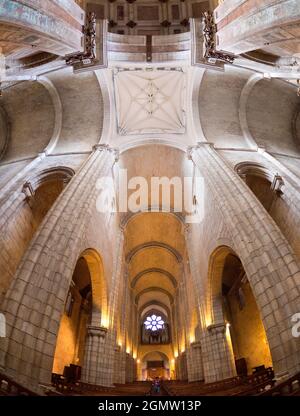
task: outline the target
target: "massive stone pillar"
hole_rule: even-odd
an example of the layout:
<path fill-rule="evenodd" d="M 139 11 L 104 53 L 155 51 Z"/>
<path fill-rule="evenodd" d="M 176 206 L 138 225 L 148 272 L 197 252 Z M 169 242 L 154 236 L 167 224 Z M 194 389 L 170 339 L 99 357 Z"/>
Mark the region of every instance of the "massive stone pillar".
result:
<path fill-rule="evenodd" d="M 120 294 L 122 276 L 122 269 L 124 258 L 123 248 L 124 246 L 124 230 L 120 227 L 118 232 L 115 249 L 114 257 L 113 272 L 111 278 L 109 299 L 108 300 L 108 307 L 109 327 L 106 335 L 100 330 L 97 334 L 98 339 L 95 339 L 95 331 L 93 326 L 91 337 L 92 336 L 91 340 L 87 339 L 86 350 L 87 357 L 85 362 L 86 368 L 83 375 L 83 381 L 93 384 L 97 384 L 103 386 L 112 386 L 114 382 L 117 338 L 117 315 L 119 311 L 117 307 Z M 124 356 L 122 348 L 118 357 L 122 367 L 122 359 Z M 92 352 L 89 354 L 91 343 L 92 345 Z M 97 365 L 95 368 L 95 361 Z"/>
<path fill-rule="evenodd" d="M 199 342 L 192 342 L 186 351 L 187 357 L 188 382 L 203 380 L 204 378 L 203 365 L 203 361 L 201 343 Z"/>
<path fill-rule="evenodd" d="M 203 369 L 205 381 L 207 383 L 225 379 L 233 377 L 237 375 L 236 371 L 234 358 L 230 335 L 225 323 L 218 323 L 209 326 L 202 334 L 201 339 L 201 344 L 203 364 Z"/>
<path fill-rule="evenodd" d="M 92 384 L 103 385 L 107 385 L 107 375 L 105 369 L 103 365 L 106 357 L 104 357 L 104 348 L 106 340 L 107 328 L 98 327 L 89 325 L 87 328 L 87 332 L 85 344 L 85 355 L 83 368 L 82 375 L 82 381 Z"/>
<path fill-rule="evenodd" d="M 201 339 L 197 340 L 198 342 L 191 344 L 187 352 L 189 375 L 189 381 L 205 379 L 207 383 L 232 377 L 236 375 L 234 360 L 230 337 L 226 336 L 226 327 L 223 321 L 206 329 L 206 323 L 204 318 L 205 312 L 203 307 L 206 303 L 203 294 L 207 290 L 203 281 L 199 278 L 198 271 L 195 259 L 195 249 L 191 237 L 192 230 L 191 225 L 186 225 L 185 230 L 185 239 L 189 260 L 192 280 L 195 291 L 194 295 L 196 299 L 196 303 L 199 311 L 201 332 Z"/>
<path fill-rule="evenodd" d="M 202 311 L 201 296 L 200 296 L 203 291 L 201 284 L 202 284 L 201 280 L 198 275 L 197 268 L 193 251 L 193 244 L 191 240 L 191 225 L 186 224 L 184 232 L 185 232 L 185 239 L 186 245 L 187 255 L 189 262 L 189 276 L 192 281 L 192 285 L 194 289 L 192 296 L 194 296 L 195 301 L 195 305 L 197 309 L 197 314 L 199 317 L 199 326 L 202 328 L 204 324 L 204 319 L 202 319 L 203 312 Z M 189 381 L 204 380 L 203 365 L 203 358 L 202 353 L 201 344 L 199 339 L 195 339 L 195 342 L 192 342 L 187 350 L 188 377 Z"/>
<path fill-rule="evenodd" d="M 50 383 L 57 334 L 67 295 L 76 263 L 79 256 L 86 247 L 86 233 L 94 215 L 96 215 L 96 201 L 98 193 L 96 186 L 97 180 L 103 176 L 110 176 L 112 167 L 115 161 L 115 151 L 105 145 L 96 145 L 93 152 L 58 198 L 38 230 L 21 262 L 10 287 L 1 306 L 1 312 L 6 316 L 7 330 L 7 338 L 0 338 L 0 369 L 18 381 L 36 390 L 39 383 Z M 113 291 L 116 282 L 112 281 Z M 107 337 L 113 337 L 108 332 Z"/>
<path fill-rule="evenodd" d="M 28 52 L 34 53 L 42 51 L 52 53 L 61 56 L 83 50 L 83 39 L 82 26 L 84 23 L 85 12 L 72 0 L 66 0 L 62 1 L 56 0 L 0 0 L 0 23 L 5 30 L 7 39 L 15 39 L 17 35 L 18 48 L 14 42 L 7 42 L 3 51 L 3 55 L 9 55 L 17 49 L 24 49 Z M 16 36 L 16 27 L 18 31 Z"/>
<path fill-rule="evenodd" d="M 115 348 L 115 352 L 114 373 L 114 383 L 123 384 L 125 383 L 126 360 L 126 352 L 124 348 L 123 349 L 121 345 L 117 345 Z"/>
<path fill-rule="evenodd" d="M 241 259 L 258 306 L 266 332 L 271 352 L 274 369 L 277 376 L 287 374 L 292 375 L 300 370 L 300 348 L 299 341 L 292 335 L 292 315 L 299 312 L 300 288 L 300 266 L 289 244 L 275 223 L 251 191 L 243 181 L 222 158 L 209 143 L 200 143 L 190 150 L 190 157 L 203 175 L 206 189 L 212 196 L 219 208 L 234 245 L 234 249 Z M 207 327 L 207 337 L 221 338 L 219 328 Z M 204 362 L 213 360 L 212 342 L 210 342 Z M 222 328 L 222 337 L 226 336 L 226 331 Z M 212 322 L 212 324 L 222 324 L 222 322 Z"/>
<path fill-rule="evenodd" d="M 118 349 L 116 352 L 116 315 L 117 311 L 116 307 L 121 286 L 120 282 L 123 259 L 123 248 L 124 236 L 123 229 L 120 229 L 117 238 L 116 250 L 114 254 L 114 258 L 113 273 L 111 279 L 111 288 L 109 297 L 108 310 L 109 323 L 108 328 L 103 328 L 95 325 L 95 320 L 91 317 L 94 324 L 88 327 L 85 350 L 85 356 L 82 380 L 87 383 L 105 386 L 112 386 L 114 382 L 115 368 L 115 363 L 116 357 L 121 364 L 121 353 Z"/>
<path fill-rule="evenodd" d="M 300 24 L 300 12 L 298 0 L 283 0 L 279 1 L 269 0 L 265 0 L 260 2 L 249 0 L 226 0 L 218 6 L 214 12 L 215 18 L 217 25 L 217 49 L 226 51 L 235 54 L 239 54 L 260 49 L 278 56 L 289 56 L 298 54 L 299 50 L 298 47 L 299 43 L 297 38 Z"/>

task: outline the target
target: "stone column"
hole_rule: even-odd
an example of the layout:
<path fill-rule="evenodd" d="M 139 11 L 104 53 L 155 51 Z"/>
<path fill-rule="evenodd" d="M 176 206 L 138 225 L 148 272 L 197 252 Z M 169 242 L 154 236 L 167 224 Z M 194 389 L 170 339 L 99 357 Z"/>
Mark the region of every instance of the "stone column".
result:
<path fill-rule="evenodd" d="M 199 314 L 200 320 L 199 324 L 202 326 L 204 325 L 205 321 L 203 317 L 205 313 L 202 311 L 200 294 L 203 293 L 203 288 L 202 284 L 201 279 L 199 279 L 197 267 L 194 254 L 194 250 L 193 243 L 191 240 L 192 224 L 186 224 L 184 231 L 186 247 L 188 262 L 189 260 L 190 275 L 193 283 L 194 291 L 195 302 L 199 310 Z"/>
<path fill-rule="evenodd" d="M 272 47 L 276 47 L 277 54 L 280 56 L 291 56 L 298 53 L 296 29 L 290 33 L 288 38 L 278 36 L 278 26 L 282 31 L 294 24 L 297 29 L 300 16 L 299 4 L 298 0 L 283 0 L 279 1 L 267 0 L 260 2 L 254 2 L 250 0 L 226 0 L 219 5 L 214 11 L 215 21 L 218 27 L 217 36 L 217 40 L 218 50 L 228 51 L 237 55 L 258 49 L 271 47 L 270 52 L 272 52 Z"/>
<path fill-rule="evenodd" d="M 203 293 L 203 290 L 201 286 L 201 280 L 199 277 L 195 260 L 193 249 L 193 245 L 191 239 L 191 225 L 187 224 L 186 223 L 184 233 L 185 231 L 185 238 L 187 254 L 187 257 L 189 261 L 189 265 L 190 271 L 189 275 L 192 280 L 194 290 L 193 295 L 195 299 L 195 304 L 198 310 L 197 310 L 199 321 L 198 325 L 199 325 L 201 329 L 204 327 L 204 319 L 201 317 L 205 315 L 202 311 L 202 304 L 204 305 L 206 301 L 201 300 L 201 293 Z M 204 380 L 202 350 L 200 341 L 196 339 L 196 342 L 191 343 L 190 346 L 187 350 L 187 359 L 188 367 L 189 381 Z"/>
<path fill-rule="evenodd" d="M 104 354 L 104 348 L 106 340 L 107 328 L 100 327 L 88 325 L 87 329 L 84 364 L 82 374 L 82 381 L 87 383 L 99 385 L 106 385 L 107 380 L 107 376 L 104 365 L 106 358 Z"/>
<path fill-rule="evenodd" d="M 108 306 L 109 326 L 104 346 L 103 355 L 103 373 L 106 377 L 102 377 L 101 385 L 112 386 L 114 381 L 115 364 L 117 340 L 116 338 L 117 334 L 116 327 L 117 329 L 118 307 L 118 302 L 119 298 L 122 294 L 120 293 L 122 274 L 122 268 L 124 260 L 124 255 L 123 251 L 124 243 L 124 230 L 120 226 L 118 233 L 115 249 L 113 264 L 113 272 L 111 277 L 110 290 L 110 294 Z M 124 347 L 123 345 L 120 350 L 120 360 L 122 360 L 122 350 Z"/>
<path fill-rule="evenodd" d="M 115 352 L 114 373 L 114 380 L 113 378 L 114 383 L 123 384 L 125 383 L 126 360 L 126 353 L 123 348 L 119 345 L 115 347 Z"/>
<path fill-rule="evenodd" d="M 192 342 L 186 351 L 187 357 L 188 379 L 189 382 L 201 380 L 205 379 L 204 378 L 203 366 L 202 359 L 202 354 L 201 343 L 199 342 Z"/>
<path fill-rule="evenodd" d="M 111 170 L 115 160 L 115 151 L 106 145 L 96 145 L 93 152 L 81 168 L 60 195 L 39 228 L 20 264 L 2 305 L 1 312 L 6 316 L 7 330 L 7 338 L 0 338 L 0 365 L 5 373 L 36 391 L 39 383 L 50 383 L 57 334 L 61 317 L 75 266 L 79 255 L 85 248 L 85 234 L 96 211 L 96 200 L 98 193 L 96 186 L 98 178 L 111 175 Z"/>
<path fill-rule="evenodd" d="M 202 333 L 201 342 L 204 376 L 207 383 L 225 379 L 233 377 L 237 375 L 236 372 L 235 363 L 231 341 L 230 335 L 225 323 L 212 324 Z"/>
<path fill-rule="evenodd" d="M 224 222 L 230 233 L 234 244 L 233 248 L 239 256 L 244 267 L 261 315 L 266 332 L 271 352 L 274 369 L 277 376 L 294 374 L 300 370 L 300 347 L 298 339 L 294 338 L 292 334 L 292 316 L 299 312 L 300 298 L 300 266 L 289 244 L 278 227 L 251 191 L 243 181 L 222 158 L 209 143 L 199 143 L 198 145 L 190 149 L 190 157 L 203 175 L 205 182 L 206 192 L 210 192 L 221 211 Z M 212 353 L 211 347 L 204 361 L 208 360 Z M 211 328 L 213 336 L 216 329 Z"/>
<path fill-rule="evenodd" d="M 205 314 L 202 308 L 206 304 L 206 300 L 201 294 L 206 293 L 206 288 L 199 276 L 195 260 L 195 248 L 192 243 L 191 238 L 191 226 L 186 224 L 185 231 L 185 240 L 190 264 L 191 276 L 195 292 L 195 299 L 199 309 L 201 333 L 201 339 L 192 345 L 187 352 L 187 356 L 189 375 L 189 381 L 205 379 L 205 382 L 212 382 L 235 376 L 236 373 L 230 337 L 226 336 L 225 327 L 224 323 L 210 326 L 207 332 L 206 323 L 204 318 Z"/>

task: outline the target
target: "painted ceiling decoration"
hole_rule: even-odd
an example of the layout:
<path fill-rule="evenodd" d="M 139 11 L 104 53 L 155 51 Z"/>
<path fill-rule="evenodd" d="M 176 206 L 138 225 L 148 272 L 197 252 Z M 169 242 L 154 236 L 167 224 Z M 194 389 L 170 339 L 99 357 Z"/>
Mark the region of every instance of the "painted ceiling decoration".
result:
<path fill-rule="evenodd" d="M 114 79 L 118 132 L 120 135 L 141 134 L 161 134 L 168 133 L 183 134 L 186 128 L 185 111 L 185 92 L 186 76 L 182 69 L 166 69 L 126 70 L 117 68 L 114 73 Z"/>

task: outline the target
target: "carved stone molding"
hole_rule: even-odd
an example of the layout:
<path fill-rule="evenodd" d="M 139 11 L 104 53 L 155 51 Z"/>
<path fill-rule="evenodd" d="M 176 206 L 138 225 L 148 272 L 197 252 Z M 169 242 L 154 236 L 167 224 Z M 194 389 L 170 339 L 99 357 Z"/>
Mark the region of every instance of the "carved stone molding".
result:
<path fill-rule="evenodd" d="M 203 55 L 206 60 L 211 63 L 215 63 L 215 62 L 219 61 L 232 64 L 235 58 L 232 54 L 224 52 L 218 51 L 216 49 L 216 31 L 217 31 L 214 19 L 213 13 L 209 11 L 203 12 L 203 26 L 204 46 Z"/>
<path fill-rule="evenodd" d="M 89 61 L 93 62 L 96 57 L 96 14 L 93 12 L 87 14 L 86 24 L 82 29 L 83 33 L 85 36 L 85 40 L 84 51 L 76 54 L 71 54 L 66 56 L 66 65 L 74 65 L 80 63 L 84 63 L 85 61 Z"/>
<path fill-rule="evenodd" d="M 243 180 L 246 181 L 247 175 L 251 175 L 263 178 L 271 182 L 271 190 L 281 196 L 283 193 L 282 189 L 284 185 L 284 181 L 282 177 L 278 173 L 274 173 L 277 171 L 272 171 L 268 168 L 259 163 L 255 162 L 245 161 L 246 162 L 241 162 L 236 165 L 234 169 Z"/>
<path fill-rule="evenodd" d="M 96 20 L 96 13 L 91 12 L 86 15 L 86 22 L 82 29 L 84 36 L 84 52 L 80 52 L 73 54 L 66 55 L 65 58 L 66 64 L 73 67 L 75 72 L 80 72 L 90 70 L 94 70 L 107 67 L 107 32 L 108 20 Z"/>
<path fill-rule="evenodd" d="M 7 149 L 10 133 L 10 123 L 8 122 L 8 118 L 6 112 L 3 107 L 0 106 L 0 160 L 4 155 Z"/>
<path fill-rule="evenodd" d="M 27 181 L 28 182 L 25 182 L 22 188 L 22 193 L 24 193 L 26 198 L 24 199 L 29 200 L 34 196 L 35 192 L 31 183 Z"/>
<path fill-rule="evenodd" d="M 163 20 L 165 21 L 161 22 L 161 26 L 167 28 L 170 26 L 171 26 L 171 22 L 167 21 L 169 20 Z"/>
<path fill-rule="evenodd" d="M 88 335 L 92 336 L 96 336 L 104 338 L 106 335 L 108 331 L 108 329 L 104 327 L 101 327 L 89 325 L 87 327 Z"/>
<path fill-rule="evenodd" d="M 133 28 L 138 24 L 132 20 L 130 20 L 126 25 L 130 28 L 132 29 Z"/>
<path fill-rule="evenodd" d="M 115 162 L 117 162 L 119 159 L 119 150 L 117 148 L 113 148 L 106 144 L 99 144 L 99 143 L 93 146 L 93 151 L 108 151 L 113 153 L 115 158 Z"/>
<path fill-rule="evenodd" d="M 145 275 L 151 273 L 158 273 L 167 277 L 175 289 L 177 286 L 177 281 L 175 277 L 171 273 L 166 270 L 161 268 L 157 268 L 153 267 L 153 268 L 144 269 L 134 276 L 131 281 L 131 288 L 134 288 L 139 279 Z"/>
<path fill-rule="evenodd" d="M 226 324 L 224 323 L 217 323 L 219 324 L 214 324 L 207 326 L 208 333 L 209 332 L 213 334 L 220 334 L 218 333 L 224 334 L 226 330 Z"/>
<path fill-rule="evenodd" d="M 273 179 L 273 181 L 271 185 L 271 190 L 279 195 L 281 195 L 283 194 L 282 187 L 284 186 L 284 182 L 281 176 L 277 174 L 276 174 Z"/>

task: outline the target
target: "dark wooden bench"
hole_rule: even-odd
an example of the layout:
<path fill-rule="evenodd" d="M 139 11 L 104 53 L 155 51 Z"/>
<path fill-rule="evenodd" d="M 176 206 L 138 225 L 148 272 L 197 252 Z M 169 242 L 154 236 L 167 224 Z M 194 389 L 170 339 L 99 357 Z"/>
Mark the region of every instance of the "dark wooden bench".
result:
<path fill-rule="evenodd" d="M 259 396 L 300 396 L 300 371 L 299 373 L 282 382 L 274 385 L 271 389 L 266 390 L 256 395 Z"/>
<path fill-rule="evenodd" d="M 0 395 L 3 396 L 38 396 L 38 394 L 37 394 L 13 380 L 9 377 L 3 374 L 0 374 Z"/>

